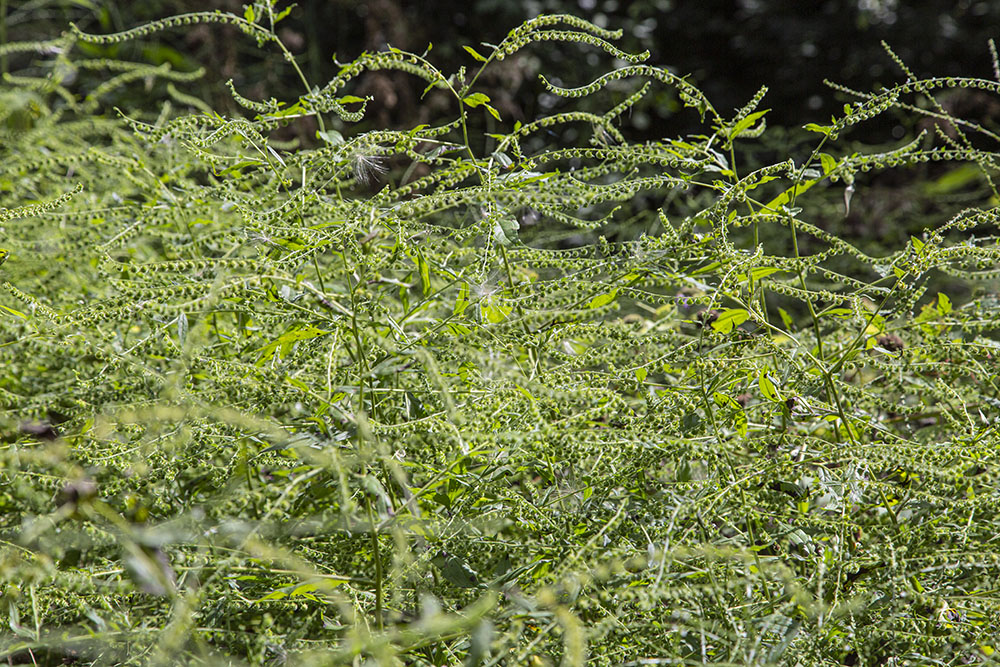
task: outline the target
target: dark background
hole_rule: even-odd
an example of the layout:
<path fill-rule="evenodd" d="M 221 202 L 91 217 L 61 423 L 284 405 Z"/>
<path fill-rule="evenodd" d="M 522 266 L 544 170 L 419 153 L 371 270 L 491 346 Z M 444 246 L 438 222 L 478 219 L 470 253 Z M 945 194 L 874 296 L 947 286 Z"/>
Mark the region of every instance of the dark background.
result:
<path fill-rule="evenodd" d="M 429 58 L 446 73 L 475 64 L 460 46 L 500 41 L 508 31 L 538 13 L 571 13 L 625 32 L 619 46 L 631 51 L 651 50 L 650 63 L 693 78 L 723 115 L 744 104 L 762 84 L 771 88 L 761 108 L 771 108 L 770 124 L 793 125 L 826 121 L 848 98 L 822 85 L 826 78 L 856 89 L 874 90 L 905 78 L 879 43 L 884 39 L 919 77 L 957 75 L 992 78 L 987 40 L 1000 32 L 1000 1 L 966 0 L 907 2 L 896 0 L 617 0 L 303 0 L 280 25 L 283 42 L 297 55 L 312 84 L 323 84 L 337 71 L 333 55 L 343 62 L 388 45 L 420 53 L 433 43 Z M 230 28 L 211 25 L 158 34 L 161 50 L 145 48 L 145 56 L 153 61 L 170 57 L 169 49 L 211 69 L 198 94 L 222 108 L 233 105 L 221 83 L 231 77 L 244 95 L 294 100 L 302 87 L 280 60 L 263 58 L 253 42 Z M 48 39 L 64 30 L 69 20 L 94 33 L 121 30 L 152 19 L 186 11 L 217 9 L 242 13 L 241 0 L 110 2 L 32 0 L 5 3 L 7 40 Z M 536 117 L 546 104 L 536 77 L 540 71 L 570 86 L 588 81 L 615 64 L 589 47 L 533 48 L 514 63 L 504 63 L 485 81 L 504 116 L 522 120 Z M 359 92 L 376 95 L 369 119 L 373 126 L 408 126 L 425 119 L 414 119 L 420 88 L 401 74 L 375 73 L 363 76 Z M 672 129 L 670 119 L 678 106 L 661 97 L 644 107 L 632 119 L 635 130 L 661 136 Z M 122 45 L 124 51 L 141 47 Z"/>

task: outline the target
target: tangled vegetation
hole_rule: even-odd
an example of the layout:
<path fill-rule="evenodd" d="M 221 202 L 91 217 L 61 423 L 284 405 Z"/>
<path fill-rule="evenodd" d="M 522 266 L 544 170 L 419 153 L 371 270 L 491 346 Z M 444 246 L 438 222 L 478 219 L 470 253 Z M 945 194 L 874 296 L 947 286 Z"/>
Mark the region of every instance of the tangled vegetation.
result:
<path fill-rule="evenodd" d="M 8 663 L 541 665 L 738 664 L 974 664 L 994 661 L 1000 618 L 998 375 L 997 135 L 981 123 L 952 116 L 939 98 L 956 90 L 1000 93 L 1000 67 L 991 43 L 995 78 L 918 78 L 899 61 L 902 83 L 858 98 L 827 123 L 809 125 L 812 142 L 770 162 L 757 151 L 767 133 L 764 89 L 735 114 L 720 113 L 692 82 L 613 46 L 618 34 L 569 15 L 541 16 L 513 29 L 497 45 L 467 45 L 470 68 L 451 74 L 436 70 L 432 53 L 366 52 L 325 83 L 307 81 L 275 30 L 284 13 L 273 1 L 248 4 L 243 16 L 211 11 L 172 17 L 117 34 L 86 34 L 75 28 L 49 41 L 0 45 L 12 67 L 0 92 L 0 246 L 0 402 L 0 611 L 5 619 L 0 654 Z M 303 80 L 298 100 L 249 100 L 229 83 L 244 117 L 223 117 L 184 90 L 201 72 L 119 58 L 117 47 L 197 24 L 233 26 Z M 550 116 L 512 124 L 476 86 L 482 72 L 522 53 L 584 46 L 614 63 L 579 88 L 546 80 L 548 94 L 568 99 Z M 819 220 L 842 217 L 878 172 L 917 173 L 930 197 L 958 209 L 882 253 L 827 231 Z M 364 72 L 388 69 L 411 73 L 449 116 L 435 125 L 354 133 L 350 129 L 377 100 L 350 94 Z M 628 110 L 651 91 L 666 90 L 704 125 L 701 134 L 638 144 L 627 138 Z M 853 127 L 893 113 L 931 121 L 920 135 L 872 151 L 845 144 Z M 306 121 L 319 124 L 312 143 L 286 133 Z"/>

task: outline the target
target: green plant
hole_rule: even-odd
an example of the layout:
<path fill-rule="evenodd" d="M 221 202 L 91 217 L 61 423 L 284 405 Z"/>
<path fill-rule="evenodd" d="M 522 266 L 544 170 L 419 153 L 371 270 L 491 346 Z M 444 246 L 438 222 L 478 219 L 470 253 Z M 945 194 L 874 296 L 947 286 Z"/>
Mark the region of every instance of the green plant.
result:
<path fill-rule="evenodd" d="M 76 29 L 48 42 L 0 45 L 0 55 L 34 54 L 3 90 L 1 191 L 16 205 L 0 212 L 5 249 L 1 389 L 4 443 L 0 453 L 0 580 L 10 636 L 0 647 L 9 660 L 45 662 L 66 654 L 97 663 L 290 662 L 306 664 L 633 664 L 649 658 L 693 664 L 879 664 L 893 657 L 918 662 L 988 660 L 998 627 L 998 561 L 996 295 L 986 290 L 961 305 L 926 288 L 939 274 L 996 288 L 996 208 L 968 208 L 889 254 L 874 257 L 811 223 L 810 214 L 864 186 L 865 173 L 942 161 L 973 165 L 994 196 L 995 136 L 934 106 L 938 90 L 970 87 L 996 94 L 996 80 L 915 78 L 862 99 L 825 125 L 811 125 L 817 141 L 803 162 L 788 159 L 748 171 L 740 166 L 765 128 L 764 89 L 730 118 L 718 112 L 692 83 L 612 46 L 617 34 L 570 16 L 541 16 L 513 29 L 497 46 L 468 46 L 471 68 L 448 76 L 424 53 L 365 53 L 320 87 L 308 81 L 274 31 L 285 10 L 258 1 L 237 14 L 203 12 L 168 18 L 116 35 L 86 35 Z M 304 84 L 298 100 L 249 100 L 229 85 L 247 117 L 222 117 L 182 90 L 199 73 L 110 59 L 101 49 L 196 23 L 227 24 L 278 53 Z M 573 99 L 629 84 L 628 95 L 601 114 L 570 110 L 510 126 L 475 85 L 484 67 L 553 42 L 585 44 L 627 63 L 576 89 L 545 82 L 551 94 Z M 364 70 L 404 71 L 427 82 L 426 96 L 454 113 L 437 125 L 350 134 L 372 101 L 349 94 Z M 704 135 L 630 144 L 622 118 L 653 86 L 669 86 L 704 122 Z M 892 109 L 928 114 L 951 127 L 878 153 L 831 148 L 852 127 Z M 101 115 L 103 100 L 140 83 L 168 102 Z M 318 147 L 282 142 L 280 129 L 308 117 L 319 122 Z M 559 131 L 571 127 L 588 137 L 578 145 L 559 145 Z M 96 85 L 88 71 L 119 73 Z"/>

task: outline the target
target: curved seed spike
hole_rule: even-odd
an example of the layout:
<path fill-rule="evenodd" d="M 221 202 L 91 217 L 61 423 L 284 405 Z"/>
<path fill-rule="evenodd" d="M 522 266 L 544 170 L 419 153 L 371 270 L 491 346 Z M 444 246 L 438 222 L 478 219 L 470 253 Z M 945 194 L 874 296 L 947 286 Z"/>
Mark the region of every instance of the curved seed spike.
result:
<path fill-rule="evenodd" d="M 161 31 L 203 23 L 212 24 L 227 24 L 234 25 L 243 32 L 257 39 L 259 44 L 276 39 L 273 33 L 254 23 L 249 22 L 245 18 L 216 10 L 212 12 L 193 12 L 160 19 L 120 32 L 100 35 L 87 33 L 71 22 L 70 32 L 77 40 L 98 44 L 114 44 L 133 40 L 151 35 Z"/>

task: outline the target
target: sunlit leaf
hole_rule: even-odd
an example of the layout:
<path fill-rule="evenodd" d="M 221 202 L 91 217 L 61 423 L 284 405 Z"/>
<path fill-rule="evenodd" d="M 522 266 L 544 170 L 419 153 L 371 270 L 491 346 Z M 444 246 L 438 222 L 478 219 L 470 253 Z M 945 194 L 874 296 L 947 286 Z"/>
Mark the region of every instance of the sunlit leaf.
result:
<path fill-rule="evenodd" d="M 470 46 L 464 45 L 463 47 L 465 51 L 466 51 L 476 60 L 482 62 L 486 62 L 487 58 L 479 54 L 474 48 Z"/>
<path fill-rule="evenodd" d="M 609 292 L 596 296 L 590 300 L 588 307 L 592 309 L 604 306 L 615 300 L 618 290 L 616 289 Z"/>
<path fill-rule="evenodd" d="M 715 320 L 711 322 L 711 326 L 715 331 L 725 334 L 731 333 L 733 329 L 741 324 L 749 318 L 749 312 L 744 309 L 727 309 L 720 312 Z"/>

